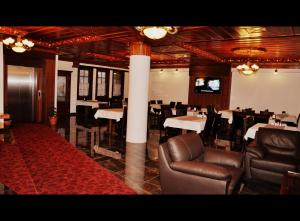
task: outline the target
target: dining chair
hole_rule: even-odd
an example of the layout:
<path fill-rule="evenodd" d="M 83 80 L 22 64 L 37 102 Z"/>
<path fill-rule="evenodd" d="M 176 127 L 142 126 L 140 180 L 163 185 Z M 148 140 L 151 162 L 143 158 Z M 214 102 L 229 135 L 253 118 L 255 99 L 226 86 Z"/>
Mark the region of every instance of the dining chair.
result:
<path fill-rule="evenodd" d="M 175 108 L 175 102 L 173 101 L 171 101 L 169 105 L 170 105 L 170 108 Z"/>

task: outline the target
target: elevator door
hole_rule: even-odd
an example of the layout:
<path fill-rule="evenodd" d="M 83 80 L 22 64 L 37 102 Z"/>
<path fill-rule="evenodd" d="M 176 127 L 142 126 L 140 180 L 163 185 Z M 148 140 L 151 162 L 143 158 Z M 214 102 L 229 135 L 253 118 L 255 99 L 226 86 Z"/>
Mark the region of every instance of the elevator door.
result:
<path fill-rule="evenodd" d="M 35 111 L 34 104 L 34 97 L 35 81 L 35 77 L 33 73 L 26 73 L 8 73 L 7 80 L 8 110 L 12 118 L 13 122 L 34 122 L 34 109 Z"/>

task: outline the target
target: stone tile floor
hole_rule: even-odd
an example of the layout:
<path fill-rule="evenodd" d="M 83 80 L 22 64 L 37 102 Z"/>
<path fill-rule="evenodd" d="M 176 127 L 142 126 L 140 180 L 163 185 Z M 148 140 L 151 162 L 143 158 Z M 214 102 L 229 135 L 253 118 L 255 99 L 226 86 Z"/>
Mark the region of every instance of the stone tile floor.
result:
<path fill-rule="evenodd" d="M 116 135 L 110 136 L 106 133 L 106 128 L 87 128 L 76 125 L 76 117 L 70 117 L 63 121 L 61 120 L 57 127 L 52 128 L 80 150 L 85 153 L 94 160 L 126 183 L 140 194 L 161 194 L 159 171 L 158 153 L 157 153 L 159 142 L 159 130 L 150 130 L 147 145 L 143 148 L 138 148 L 134 153 L 135 157 L 130 156 L 126 153 L 125 140 L 120 138 Z M 279 194 L 280 186 L 261 182 L 245 181 L 244 186 L 240 193 L 241 194 Z M 117 152 L 122 156 L 118 159 L 98 153 L 91 154 L 92 147 L 96 144 L 103 147 L 113 153 Z M 4 187 L 0 185 L 0 194 L 13 194 L 9 190 L 4 191 Z"/>

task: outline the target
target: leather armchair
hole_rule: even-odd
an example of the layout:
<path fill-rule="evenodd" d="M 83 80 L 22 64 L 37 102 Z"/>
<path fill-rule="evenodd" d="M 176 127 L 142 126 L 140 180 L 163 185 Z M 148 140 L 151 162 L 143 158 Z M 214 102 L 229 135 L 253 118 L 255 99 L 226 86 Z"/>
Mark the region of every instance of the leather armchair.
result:
<path fill-rule="evenodd" d="M 270 128 L 260 128 L 257 133 L 257 137 L 256 146 L 246 146 L 245 160 L 246 178 L 249 179 L 257 179 L 279 184 L 281 183 L 282 177 L 285 172 L 289 170 L 291 171 L 295 171 L 299 170 L 300 160 L 300 132 Z"/>
<path fill-rule="evenodd" d="M 165 142 L 159 146 L 159 158 L 160 176 L 162 192 L 164 194 L 231 194 L 236 190 L 243 173 L 242 167 L 243 157 L 241 153 L 209 148 L 205 148 L 201 138 L 198 134 L 189 133 L 170 138 L 167 142 Z"/>

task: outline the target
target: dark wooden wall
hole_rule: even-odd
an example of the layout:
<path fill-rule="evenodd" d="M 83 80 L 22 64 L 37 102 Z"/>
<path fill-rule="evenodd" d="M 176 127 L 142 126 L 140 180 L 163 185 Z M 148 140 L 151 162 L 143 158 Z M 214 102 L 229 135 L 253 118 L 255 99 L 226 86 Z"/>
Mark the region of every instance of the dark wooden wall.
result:
<path fill-rule="evenodd" d="M 55 75 L 55 59 L 48 59 L 48 58 L 44 60 L 44 69 L 43 88 L 43 113 L 43 121 L 47 123 L 49 108 L 54 106 L 54 101 Z"/>
<path fill-rule="evenodd" d="M 194 66 L 190 68 L 190 72 L 189 95 L 189 104 L 199 104 L 205 106 L 209 104 L 213 104 L 217 110 L 225 109 L 229 108 L 230 97 L 231 85 L 231 65 L 221 65 L 215 64 L 217 65 L 205 66 Z M 195 79 L 199 77 L 214 77 L 221 78 L 221 93 L 217 94 L 205 93 L 195 93 L 194 88 L 195 90 Z"/>

